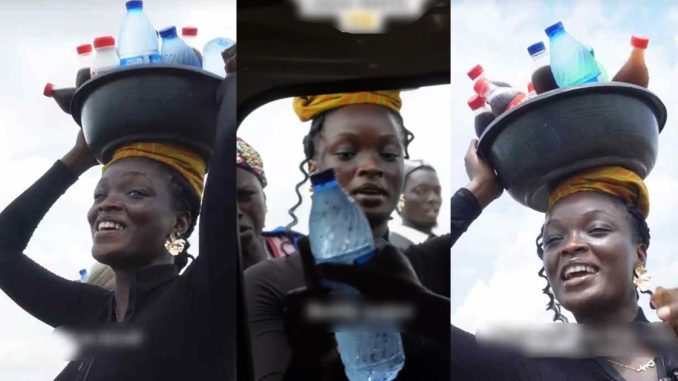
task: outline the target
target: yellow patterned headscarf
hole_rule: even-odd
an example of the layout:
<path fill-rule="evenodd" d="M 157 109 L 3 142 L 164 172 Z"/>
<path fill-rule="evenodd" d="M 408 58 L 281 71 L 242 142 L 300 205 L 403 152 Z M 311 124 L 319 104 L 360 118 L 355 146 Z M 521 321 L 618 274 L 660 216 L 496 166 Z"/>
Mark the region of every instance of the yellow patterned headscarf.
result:
<path fill-rule="evenodd" d="M 626 201 L 629 204 L 636 206 L 642 213 L 646 219 L 649 213 L 649 193 L 641 177 L 632 171 L 622 167 L 616 166 L 594 168 L 578 173 L 559 184 L 549 197 L 549 209 L 557 202 L 564 197 L 576 193 L 586 191 L 595 191 L 604 193 L 619 197 Z"/>
<path fill-rule="evenodd" d="M 112 164 L 125 158 L 138 157 L 151 159 L 167 165 L 174 169 L 186 179 L 198 196 L 202 195 L 205 174 L 206 172 L 206 163 L 198 154 L 180 147 L 163 143 L 157 143 L 145 142 L 143 143 L 131 143 L 122 146 L 115 151 L 112 158 L 103 168 L 103 172 Z"/>
<path fill-rule="evenodd" d="M 293 103 L 294 110 L 302 122 L 310 120 L 322 113 L 343 106 L 357 104 L 370 104 L 381 105 L 399 114 L 402 103 L 399 90 L 386 90 L 384 91 L 358 92 L 352 93 L 340 93 L 295 97 Z"/>

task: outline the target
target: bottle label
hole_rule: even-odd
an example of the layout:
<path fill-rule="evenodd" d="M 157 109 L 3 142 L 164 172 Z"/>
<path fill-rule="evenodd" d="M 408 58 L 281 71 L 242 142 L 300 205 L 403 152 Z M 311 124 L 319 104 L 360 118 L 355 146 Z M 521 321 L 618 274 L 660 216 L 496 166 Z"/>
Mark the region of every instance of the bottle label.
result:
<path fill-rule="evenodd" d="M 513 100 L 507 105 L 506 110 L 506 111 L 518 105 L 524 101 L 525 101 L 526 95 L 523 93 L 521 93 L 514 97 Z"/>
<path fill-rule="evenodd" d="M 121 67 L 136 65 L 140 64 L 159 63 L 161 62 L 161 58 L 159 54 L 155 53 L 150 54 L 140 55 L 136 56 L 123 58 L 120 59 L 120 65 Z"/>

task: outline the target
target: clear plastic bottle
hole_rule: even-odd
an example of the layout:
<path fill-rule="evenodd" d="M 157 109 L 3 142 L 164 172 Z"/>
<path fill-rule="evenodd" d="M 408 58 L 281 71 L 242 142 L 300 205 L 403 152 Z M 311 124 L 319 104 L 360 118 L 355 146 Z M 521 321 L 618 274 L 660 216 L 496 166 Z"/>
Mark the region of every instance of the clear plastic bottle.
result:
<path fill-rule="evenodd" d="M 78 280 L 82 283 L 87 283 L 88 281 L 88 273 L 86 269 L 80 269 L 79 272 L 80 279 Z"/>
<path fill-rule="evenodd" d="M 160 56 L 158 46 L 158 37 L 155 29 L 146 15 L 143 11 L 143 1 L 133 0 L 126 2 L 127 13 L 120 28 L 119 39 L 119 46 L 120 66 L 124 67 L 137 64 L 160 63 Z"/>
<path fill-rule="evenodd" d="M 474 113 L 474 122 L 475 130 L 477 137 L 481 136 L 487 127 L 496 117 L 496 116 L 487 104 L 485 99 L 479 95 L 475 94 L 466 102 L 470 108 Z"/>
<path fill-rule="evenodd" d="M 221 53 L 225 50 L 234 45 L 234 41 L 227 38 L 220 37 L 211 40 L 203 47 L 203 69 L 213 73 L 222 77 L 226 77 L 225 65 Z"/>
<path fill-rule="evenodd" d="M 76 75 L 76 88 L 78 88 L 85 82 L 91 78 L 90 68 L 91 68 L 93 61 L 92 48 L 92 44 L 82 44 L 76 47 L 79 58 L 79 69 Z"/>
<path fill-rule="evenodd" d="M 528 52 L 533 60 L 534 70 L 531 78 L 535 93 L 540 94 L 558 88 L 558 86 L 552 73 L 550 63 L 550 59 L 544 43 L 540 41 L 528 47 Z"/>
<path fill-rule="evenodd" d="M 468 76 L 474 83 L 481 79 L 486 79 L 493 83 L 497 86 L 504 87 L 511 87 L 511 85 L 505 82 L 500 81 L 496 81 L 486 78 L 485 71 L 482 65 L 477 64 L 468 71 L 467 74 Z"/>
<path fill-rule="evenodd" d="M 595 60 L 589 48 L 574 38 L 566 32 L 562 23 L 558 22 L 544 30 L 550 39 L 551 69 L 556 82 L 560 88 L 570 87 L 593 82 L 597 82 L 601 73 Z"/>
<path fill-rule="evenodd" d="M 111 36 L 103 36 L 95 39 L 93 44 L 96 52 L 94 60 L 91 69 L 91 77 L 93 78 L 104 73 L 117 68 L 120 66 L 120 62 L 115 45 L 115 39 Z"/>
<path fill-rule="evenodd" d="M 187 45 L 177 34 L 176 27 L 172 26 L 160 30 L 160 35 L 162 39 L 161 55 L 163 63 L 168 64 L 186 65 L 201 68 L 201 63 L 198 57 L 190 46 Z"/>
<path fill-rule="evenodd" d="M 196 55 L 199 59 L 202 66 L 202 55 L 197 48 L 197 43 L 198 27 L 187 26 L 182 28 L 181 35 L 182 39 L 192 48 Z"/>
<path fill-rule="evenodd" d="M 375 250 L 371 229 L 363 212 L 340 187 L 335 179 L 334 173 L 331 169 L 312 176 L 313 191 L 311 212 L 309 222 L 309 238 L 313 254 L 317 263 L 336 263 L 358 265 L 370 260 Z M 379 331 L 364 326 L 336 328 L 335 336 L 347 378 L 351 381 L 375 380 L 386 381 L 393 380 L 404 365 L 405 358 L 400 335 L 395 329 L 388 329 L 381 325 Z M 337 292 L 353 294 L 358 292 L 349 286 L 333 284 Z"/>
<path fill-rule="evenodd" d="M 479 95 L 486 99 L 494 114 L 499 115 L 508 110 L 518 105 L 526 100 L 526 94 L 509 87 L 501 87 L 483 79 L 475 83 L 474 89 L 477 93 Z"/>
<path fill-rule="evenodd" d="M 648 38 L 633 35 L 631 38 L 631 42 L 632 48 L 631 53 L 627 61 L 615 75 L 612 80 L 614 81 L 624 82 L 638 85 L 647 88 L 649 81 L 649 74 L 644 55 L 649 42 Z"/>

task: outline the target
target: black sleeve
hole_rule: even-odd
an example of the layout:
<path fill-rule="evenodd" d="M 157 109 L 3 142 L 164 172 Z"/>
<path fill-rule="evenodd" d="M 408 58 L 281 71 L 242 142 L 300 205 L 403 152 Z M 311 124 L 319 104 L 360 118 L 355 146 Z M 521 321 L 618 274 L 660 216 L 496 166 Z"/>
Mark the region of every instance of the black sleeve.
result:
<path fill-rule="evenodd" d="M 78 178 L 61 161 L 57 161 L 43 176 L 4 209 L 0 214 L 0 288 L 21 307 L 35 317 L 53 327 L 64 325 L 77 325 L 88 321 L 89 317 L 99 315 L 107 306 L 106 302 L 110 296 L 110 291 L 98 287 L 64 279 L 50 272 L 22 254 L 39 223 L 50 208 L 56 201 Z"/>
<path fill-rule="evenodd" d="M 452 325 L 450 328 L 450 333 L 451 355 L 450 359 L 451 375 L 451 380 L 479 381 L 484 380 L 519 380 L 518 372 L 521 362 L 521 358 L 513 352 L 498 349 L 479 344 L 475 336 Z"/>
<path fill-rule="evenodd" d="M 304 278 L 300 255 L 278 258 L 260 262 L 245 271 L 245 285 L 247 308 L 249 318 L 255 381 L 267 381 L 282 380 L 283 376 L 292 356 L 292 350 L 286 334 L 283 313 L 285 298 L 288 292 L 296 288 L 304 286 Z"/>
<path fill-rule="evenodd" d="M 451 245 L 454 245 L 460 236 L 467 230 L 470 225 L 482 212 L 482 208 L 473 194 L 467 188 L 460 188 L 453 196 L 451 200 L 451 223 L 450 227 L 451 237 Z"/>

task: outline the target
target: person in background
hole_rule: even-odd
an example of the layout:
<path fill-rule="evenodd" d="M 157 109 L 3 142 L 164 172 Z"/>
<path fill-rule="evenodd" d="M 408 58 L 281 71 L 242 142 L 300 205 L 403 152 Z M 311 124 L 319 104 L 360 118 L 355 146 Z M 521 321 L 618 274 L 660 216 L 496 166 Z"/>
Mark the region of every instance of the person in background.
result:
<path fill-rule="evenodd" d="M 236 177 L 237 187 L 236 191 L 238 210 L 238 218 L 243 268 L 246 269 L 263 260 L 290 255 L 296 253 L 295 240 L 302 235 L 292 231 L 279 228 L 269 232 L 263 231 L 266 215 L 266 197 L 264 190 L 267 184 L 262 160 L 258 152 L 242 139 L 237 137 Z"/>
<path fill-rule="evenodd" d="M 442 201 L 440 183 L 435 169 L 429 164 L 421 160 L 406 160 L 405 165 L 405 174 L 404 187 L 396 208 L 401 220 L 398 224 L 393 221 L 389 224 L 390 232 L 389 240 L 395 247 L 405 248 L 413 244 L 421 243 L 436 236 L 432 231 L 437 225 L 437 219 Z"/>

